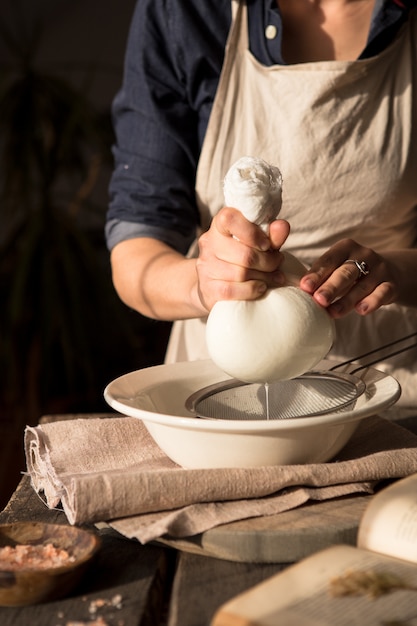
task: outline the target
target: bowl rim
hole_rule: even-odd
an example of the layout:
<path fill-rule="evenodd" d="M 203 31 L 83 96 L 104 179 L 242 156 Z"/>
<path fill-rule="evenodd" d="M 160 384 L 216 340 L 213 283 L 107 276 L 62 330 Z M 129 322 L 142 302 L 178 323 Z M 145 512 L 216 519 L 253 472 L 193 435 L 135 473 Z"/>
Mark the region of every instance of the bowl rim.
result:
<path fill-rule="evenodd" d="M 197 430 L 216 433 L 253 433 L 282 432 L 309 427 L 335 425 L 362 419 L 390 406 L 397 401 L 401 393 L 400 385 L 394 377 L 372 367 L 364 368 L 361 378 L 366 384 L 364 395 L 358 398 L 358 407 L 341 413 L 334 412 L 316 416 L 290 418 L 283 420 L 238 420 L 206 419 L 195 416 L 185 408 L 185 402 L 191 394 L 206 386 L 233 379 L 217 367 L 211 360 L 206 360 L 181 362 L 154 366 L 138 370 L 122 375 L 108 384 L 104 391 L 104 398 L 111 407 L 123 415 L 141 419 L 146 425 L 155 424 L 187 430 Z M 157 390 L 162 391 L 167 384 L 172 385 L 186 380 L 186 388 L 177 387 L 177 398 L 183 399 L 184 415 L 174 415 L 150 410 L 140 405 L 141 400 L 149 399 L 149 394 Z M 314 369 L 324 372 L 335 365 L 334 361 L 324 360 Z"/>

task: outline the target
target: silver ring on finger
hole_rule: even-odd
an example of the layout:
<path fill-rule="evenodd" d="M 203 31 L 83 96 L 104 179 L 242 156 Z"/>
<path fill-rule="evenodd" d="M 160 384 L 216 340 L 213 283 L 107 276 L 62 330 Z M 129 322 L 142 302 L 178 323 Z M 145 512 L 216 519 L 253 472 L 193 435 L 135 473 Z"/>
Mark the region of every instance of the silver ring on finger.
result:
<path fill-rule="evenodd" d="M 365 261 L 360 261 L 356 259 L 348 259 L 344 261 L 344 264 L 354 264 L 357 268 L 359 273 L 358 274 L 357 280 L 359 280 L 364 277 L 368 275 L 369 275 L 370 271 L 369 267 Z"/>

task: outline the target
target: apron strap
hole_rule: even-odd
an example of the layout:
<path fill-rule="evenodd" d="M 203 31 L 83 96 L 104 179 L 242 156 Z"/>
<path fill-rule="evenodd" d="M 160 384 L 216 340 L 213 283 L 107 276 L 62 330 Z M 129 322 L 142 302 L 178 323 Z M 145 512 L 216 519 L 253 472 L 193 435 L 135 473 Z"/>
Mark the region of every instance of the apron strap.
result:
<path fill-rule="evenodd" d="M 231 4 L 232 22 L 226 47 L 233 47 L 233 43 L 239 50 L 247 50 L 249 47 L 248 24 L 247 19 L 247 5 L 246 0 L 231 0 Z M 244 28 L 239 27 L 239 24 L 243 22 L 247 26 Z"/>
<path fill-rule="evenodd" d="M 232 23 L 235 21 L 236 17 L 240 2 L 240 0 L 232 0 L 231 3 L 232 19 Z"/>

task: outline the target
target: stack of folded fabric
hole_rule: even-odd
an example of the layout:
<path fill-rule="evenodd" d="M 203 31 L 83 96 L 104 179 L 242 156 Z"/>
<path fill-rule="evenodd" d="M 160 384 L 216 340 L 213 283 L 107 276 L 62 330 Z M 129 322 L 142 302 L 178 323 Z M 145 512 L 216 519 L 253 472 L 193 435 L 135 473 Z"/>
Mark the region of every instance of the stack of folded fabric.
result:
<path fill-rule="evenodd" d="M 417 472 L 417 436 L 397 425 L 377 416 L 363 420 L 349 442 L 333 461 L 317 464 L 276 466 L 242 469 L 185 469 L 175 464 L 157 446 L 139 419 L 115 416 L 79 419 L 47 423 L 34 427 L 27 427 L 25 434 L 25 448 L 28 472 L 35 492 L 43 494 L 49 507 L 62 506 L 70 523 L 107 522 L 123 535 L 145 543 L 167 535 L 171 537 L 189 537 L 225 523 L 254 517 L 271 515 L 297 507 L 310 500 L 322 501 L 354 493 L 371 493 L 381 480 L 401 478 Z"/>

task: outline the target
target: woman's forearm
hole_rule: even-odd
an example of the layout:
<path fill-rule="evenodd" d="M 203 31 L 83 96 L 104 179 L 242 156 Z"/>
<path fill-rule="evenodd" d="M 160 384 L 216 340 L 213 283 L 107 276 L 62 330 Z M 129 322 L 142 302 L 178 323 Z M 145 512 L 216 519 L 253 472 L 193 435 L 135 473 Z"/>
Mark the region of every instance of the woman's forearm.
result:
<path fill-rule="evenodd" d="M 149 238 L 136 238 L 121 242 L 112 250 L 111 259 L 113 282 L 118 295 L 126 305 L 146 316 L 155 319 L 169 321 L 192 318 L 204 317 L 208 312 L 203 306 L 198 295 L 198 289 L 195 259 L 187 259 L 162 242 Z"/>

